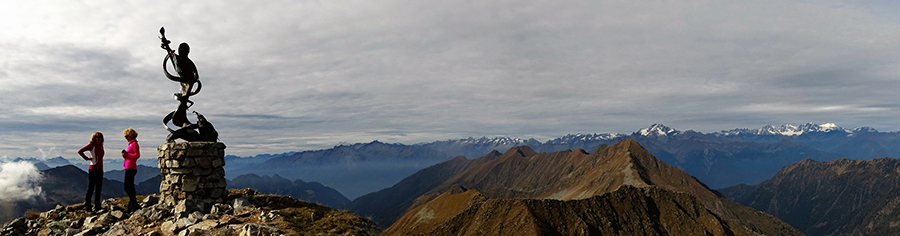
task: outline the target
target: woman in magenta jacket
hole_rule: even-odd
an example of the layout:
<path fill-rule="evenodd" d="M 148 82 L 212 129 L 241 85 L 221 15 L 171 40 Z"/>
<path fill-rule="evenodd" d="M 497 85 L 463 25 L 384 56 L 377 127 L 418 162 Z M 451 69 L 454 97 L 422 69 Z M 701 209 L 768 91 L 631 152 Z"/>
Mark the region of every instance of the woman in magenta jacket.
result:
<path fill-rule="evenodd" d="M 85 205 L 85 210 L 90 211 L 92 210 L 97 211 L 101 208 L 101 195 L 103 176 L 103 160 L 104 152 L 103 143 L 104 139 L 101 132 L 94 132 L 91 136 L 90 141 L 87 145 L 80 149 L 77 152 L 82 158 L 91 162 L 89 166 L 89 182 L 84 207 Z M 93 210 L 91 200 L 92 194 L 95 194 L 93 206 Z M 91 154 L 88 156 L 83 153 L 87 151 Z"/>
<path fill-rule="evenodd" d="M 140 157 L 139 145 L 136 139 L 138 134 L 134 129 L 128 128 L 123 131 L 124 137 L 128 142 L 128 147 L 120 152 L 124 160 L 124 166 L 125 171 L 124 188 L 129 197 L 129 204 L 128 209 L 132 211 L 139 208 L 135 195 L 134 178 L 137 172 L 136 162 Z"/>

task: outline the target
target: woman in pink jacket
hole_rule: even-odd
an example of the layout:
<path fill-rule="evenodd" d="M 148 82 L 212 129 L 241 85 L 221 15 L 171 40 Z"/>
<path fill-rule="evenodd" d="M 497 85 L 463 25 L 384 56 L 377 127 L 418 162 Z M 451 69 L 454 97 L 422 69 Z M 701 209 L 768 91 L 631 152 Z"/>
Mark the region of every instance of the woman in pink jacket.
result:
<path fill-rule="evenodd" d="M 92 210 L 97 211 L 101 208 L 101 194 L 103 178 L 103 160 L 104 152 L 103 143 L 104 139 L 101 132 L 94 132 L 91 136 L 89 143 L 77 152 L 82 158 L 91 162 L 89 166 L 89 182 L 84 207 L 85 205 L 85 210 L 90 211 Z M 93 208 L 91 198 L 93 193 L 95 194 Z M 90 154 L 89 156 L 84 154 L 87 150 Z"/>
<path fill-rule="evenodd" d="M 134 178 L 137 172 L 136 162 L 140 157 L 139 145 L 136 139 L 138 134 L 134 129 L 128 128 L 123 131 L 124 137 L 129 143 L 127 148 L 121 151 L 123 159 L 125 159 L 124 164 L 125 173 L 124 188 L 129 197 L 129 204 L 128 209 L 132 211 L 140 208 L 136 200 L 135 195 Z"/>

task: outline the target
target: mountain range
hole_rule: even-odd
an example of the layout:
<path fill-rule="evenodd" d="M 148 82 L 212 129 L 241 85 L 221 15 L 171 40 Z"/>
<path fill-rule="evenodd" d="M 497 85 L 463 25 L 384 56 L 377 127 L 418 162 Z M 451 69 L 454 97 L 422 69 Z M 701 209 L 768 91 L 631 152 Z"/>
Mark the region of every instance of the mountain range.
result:
<path fill-rule="evenodd" d="M 26 162 L 34 164 L 38 169 L 42 171 L 54 167 L 62 166 L 71 164 L 68 159 L 58 156 L 53 158 L 47 158 L 25 157 L 0 157 L 0 163 L 11 162 Z"/>
<path fill-rule="evenodd" d="M 253 174 L 247 174 L 239 176 L 228 182 L 228 189 L 241 189 L 250 188 L 263 193 L 269 194 L 284 195 L 310 202 L 316 203 L 335 208 L 342 207 L 351 201 L 334 189 L 323 185 L 317 182 L 305 182 L 299 179 L 292 181 L 277 175 L 271 176 L 260 176 Z"/>
<path fill-rule="evenodd" d="M 503 137 L 493 138 L 469 138 L 408 145 L 395 143 L 373 142 L 341 145 L 328 149 L 268 155 L 265 162 L 247 164 L 245 168 L 234 170 L 230 173 L 237 175 L 252 173 L 260 175 L 277 175 L 290 179 L 301 179 L 318 182 L 335 188 L 351 199 L 389 186 L 421 169 L 459 156 L 478 157 L 495 150 L 504 150 L 518 146 L 528 146 L 538 152 L 551 152 L 580 149 L 593 150 L 603 145 L 611 145 L 625 139 L 635 139 L 659 159 L 696 177 L 713 188 L 721 188 L 741 184 L 755 184 L 774 176 L 781 167 L 807 158 L 822 161 L 844 158 L 867 159 L 882 157 L 900 156 L 900 132 L 881 132 L 869 127 L 846 129 L 831 123 L 821 124 L 808 123 L 798 126 L 786 124 L 779 126 L 769 125 L 756 129 L 736 129 L 710 133 L 702 133 L 691 130 L 681 131 L 657 123 L 629 134 L 610 133 L 572 134 L 543 142 L 533 139 Z"/>
<path fill-rule="evenodd" d="M 230 179 L 247 174 L 266 176 L 278 175 L 284 178 L 318 182 L 336 189 L 350 199 L 388 187 L 407 176 L 421 169 L 459 156 L 478 157 L 495 150 L 503 150 L 518 146 L 528 146 L 539 152 L 551 152 L 576 149 L 593 150 L 602 145 L 610 145 L 625 139 L 634 139 L 646 147 L 653 155 L 667 163 L 688 172 L 713 188 L 721 188 L 741 184 L 756 184 L 773 176 L 781 167 L 807 158 L 819 161 L 826 161 L 840 158 L 863 159 L 900 156 L 900 132 L 881 132 L 869 127 L 846 129 L 832 123 L 819 124 L 809 123 L 800 125 L 768 125 L 754 129 L 735 129 L 703 134 L 692 130 L 680 131 L 658 123 L 629 134 L 608 133 L 572 134 L 542 142 L 534 139 L 504 137 L 488 138 L 470 138 L 410 144 L 375 142 L 337 145 L 330 149 L 288 152 L 279 154 L 261 154 L 249 157 L 226 156 L 226 177 Z M 35 158 L 18 158 L 34 163 L 42 170 L 69 164 L 67 159 L 58 157 L 49 159 Z M 143 165 L 155 165 L 153 158 L 146 158 Z M 108 166 L 120 164 L 117 160 L 109 160 Z M 3 157 L 0 161 L 10 161 L 15 158 Z M 122 174 L 110 173 L 112 177 Z"/>
<path fill-rule="evenodd" d="M 900 177 L 900 160 L 892 158 L 878 158 L 871 160 L 859 160 L 841 159 L 824 162 L 807 159 L 785 167 L 774 177 L 756 185 L 739 185 L 719 190 L 721 193 L 737 202 L 774 215 L 808 235 L 900 235 Z"/>
<path fill-rule="evenodd" d="M 723 198 L 690 175 L 658 160 L 634 140 L 626 139 L 612 146 L 602 146 L 590 153 L 583 150 L 538 153 L 526 146 L 512 148 L 504 153 L 493 152 L 478 159 L 456 158 L 422 170 L 387 189 L 358 198 L 347 206 L 358 214 L 371 217 L 381 225 L 391 225 L 382 235 L 507 235 L 514 231 L 516 235 L 604 235 L 608 234 L 631 235 L 798 235 L 801 233 L 775 218 Z"/>

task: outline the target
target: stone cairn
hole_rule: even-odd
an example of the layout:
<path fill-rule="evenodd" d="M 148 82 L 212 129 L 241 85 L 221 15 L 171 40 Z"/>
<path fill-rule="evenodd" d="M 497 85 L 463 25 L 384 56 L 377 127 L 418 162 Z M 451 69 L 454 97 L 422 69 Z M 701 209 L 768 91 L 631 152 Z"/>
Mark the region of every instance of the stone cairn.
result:
<path fill-rule="evenodd" d="M 224 201 L 226 190 L 224 151 L 226 147 L 223 143 L 217 142 L 169 142 L 158 146 L 158 166 L 161 172 L 160 194 L 160 203 L 173 206 L 187 200 L 193 204 L 201 204 L 206 208 Z"/>

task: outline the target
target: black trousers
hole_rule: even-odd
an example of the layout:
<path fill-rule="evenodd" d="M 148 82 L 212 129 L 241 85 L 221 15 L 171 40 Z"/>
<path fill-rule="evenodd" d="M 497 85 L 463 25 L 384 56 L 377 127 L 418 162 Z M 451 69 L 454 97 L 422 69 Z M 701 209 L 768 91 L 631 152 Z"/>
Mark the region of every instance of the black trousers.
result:
<path fill-rule="evenodd" d="M 94 200 L 93 202 L 95 207 L 100 207 L 101 199 L 101 195 L 103 179 L 103 170 L 99 168 L 94 169 L 89 169 L 89 182 L 85 200 L 85 204 L 91 204 L 92 195 L 94 195 Z"/>
<path fill-rule="evenodd" d="M 128 194 L 129 198 L 129 204 L 136 204 L 137 202 L 135 197 L 136 193 L 135 194 L 134 178 L 138 170 L 134 169 L 125 169 L 124 188 L 125 192 Z"/>

